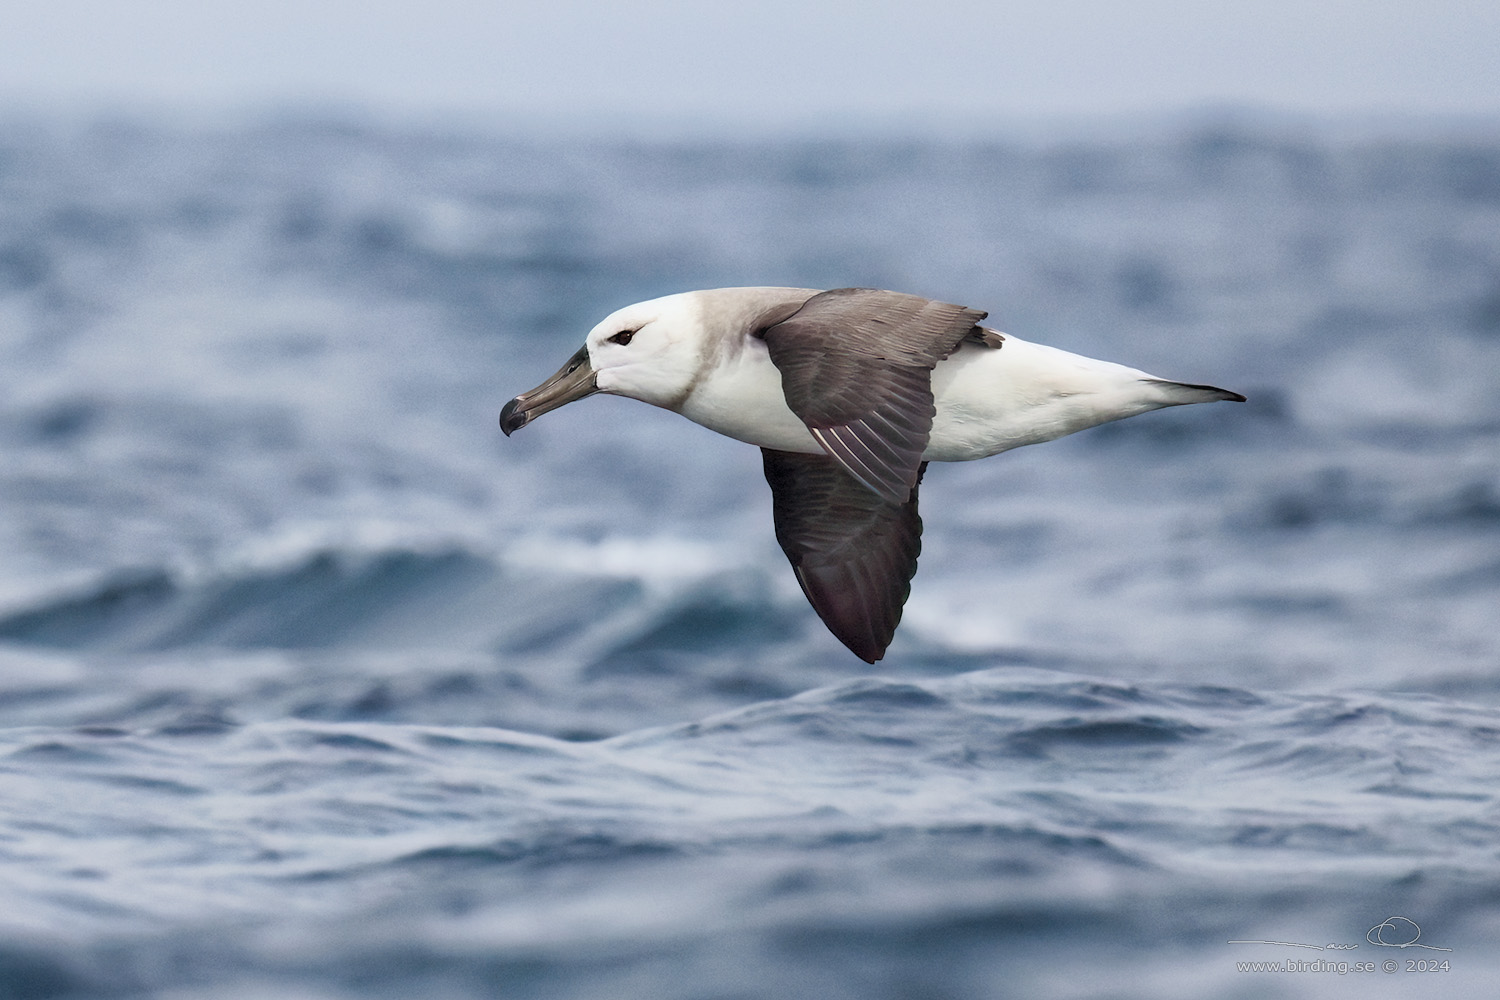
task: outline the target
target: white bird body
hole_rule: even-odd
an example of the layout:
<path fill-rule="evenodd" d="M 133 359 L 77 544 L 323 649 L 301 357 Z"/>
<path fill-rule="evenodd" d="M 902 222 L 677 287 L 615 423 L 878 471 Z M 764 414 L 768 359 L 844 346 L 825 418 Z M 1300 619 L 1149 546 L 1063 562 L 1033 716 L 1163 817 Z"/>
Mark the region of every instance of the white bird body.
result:
<path fill-rule="evenodd" d="M 920 551 L 916 493 L 927 461 L 971 461 L 1166 406 L 1245 398 L 1229 390 L 1160 379 L 1135 369 L 1036 344 L 977 325 L 986 313 L 919 297 L 881 290 L 754 287 L 687 292 L 642 302 L 614 312 L 591 330 L 582 349 L 552 378 L 507 404 L 500 417 L 506 435 L 543 413 L 594 392 L 623 395 L 670 409 L 715 432 L 762 448 L 777 535 L 811 603 L 835 635 L 865 660 L 879 660 L 895 631 Z"/>
<path fill-rule="evenodd" d="M 1003 350 L 968 341 L 935 366 L 931 378 L 936 413 L 922 460 L 952 462 L 984 458 L 1025 445 L 1045 442 L 1098 424 L 1173 405 L 1202 401 L 1206 397 L 1134 369 L 997 333 Z M 672 391 L 664 400 L 649 399 L 715 432 L 760 447 L 807 454 L 824 453 L 806 424 L 788 407 L 781 372 L 772 361 L 765 342 L 746 329 L 745 321 L 761 303 L 761 296 L 813 295 L 814 289 L 756 288 L 680 293 L 625 308 L 596 325 L 595 332 L 608 335 L 637 323 L 642 315 L 655 314 L 657 323 L 693 333 L 673 339 L 673 355 L 694 355 L 670 369 L 693 374 L 688 392 Z M 613 382 L 595 361 L 600 390 L 643 398 L 627 381 Z M 724 293 L 736 293 L 731 304 Z"/>
<path fill-rule="evenodd" d="M 931 378 L 936 413 L 923 460 L 953 462 L 983 459 L 1020 446 L 1045 442 L 1092 426 L 1167 406 L 1197 401 L 1172 394 L 1169 384 L 1133 368 L 1081 356 L 1004 334 L 1002 350 L 966 343 L 935 367 Z M 761 447 L 816 455 L 823 451 L 807 427 L 789 408 L 782 391 L 781 373 L 771 361 L 763 343 L 751 340 L 731 358 L 722 358 L 712 377 L 701 381 L 675 409 L 690 420 L 726 436 Z"/>

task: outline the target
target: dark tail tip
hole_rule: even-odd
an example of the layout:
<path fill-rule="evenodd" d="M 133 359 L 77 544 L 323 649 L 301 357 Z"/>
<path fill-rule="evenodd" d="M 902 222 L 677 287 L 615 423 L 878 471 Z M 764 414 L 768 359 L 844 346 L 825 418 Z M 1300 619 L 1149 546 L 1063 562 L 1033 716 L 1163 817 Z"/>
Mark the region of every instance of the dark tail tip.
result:
<path fill-rule="evenodd" d="M 1171 402 L 1178 404 L 1218 401 L 1246 402 L 1247 398 L 1242 394 L 1214 386 L 1208 385 L 1184 383 L 1160 379 L 1151 378 L 1144 380 L 1156 384 L 1165 388 L 1173 398 Z"/>

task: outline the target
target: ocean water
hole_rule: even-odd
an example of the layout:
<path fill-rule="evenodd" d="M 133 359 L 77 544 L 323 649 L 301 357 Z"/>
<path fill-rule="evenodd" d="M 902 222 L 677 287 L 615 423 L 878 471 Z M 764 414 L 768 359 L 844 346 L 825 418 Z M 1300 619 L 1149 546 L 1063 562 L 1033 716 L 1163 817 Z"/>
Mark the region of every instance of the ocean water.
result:
<path fill-rule="evenodd" d="M 1289 120 L 1199 120 L 971 138 L 579 138 L 524 130 L 287 115 L 208 122 L 10 115 L 0 130 L 0 997 L 31 1000 L 458 998 L 1180 998 L 1493 996 L 1500 951 L 1500 128 L 1326 128 Z M 589 398 L 503 439 L 498 408 L 554 370 L 604 312 L 654 294 L 731 284 L 888 287 L 971 304 L 1017 336 L 1248 394 L 1251 402 L 1164 410 L 975 464 L 932 467 L 923 486 L 924 554 L 904 623 L 885 660 L 872 669 L 845 652 L 808 609 L 774 540 L 758 452 L 631 400 Z"/>

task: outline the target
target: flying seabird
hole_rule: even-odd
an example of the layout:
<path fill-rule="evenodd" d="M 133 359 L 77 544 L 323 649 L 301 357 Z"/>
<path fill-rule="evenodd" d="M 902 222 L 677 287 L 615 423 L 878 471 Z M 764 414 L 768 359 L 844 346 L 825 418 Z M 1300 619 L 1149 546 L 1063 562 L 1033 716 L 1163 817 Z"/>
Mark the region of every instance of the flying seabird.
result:
<path fill-rule="evenodd" d="M 590 331 L 582 348 L 552 377 L 504 405 L 499 424 L 507 436 L 545 412 L 597 392 L 627 396 L 674 411 L 712 430 L 760 447 L 772 494 L 775 534 L 811 604 L 832 633 L 857 655 L 871 664 L 883 656 L 900 619 L 920 552 L 919 484 L 929 461 L 966 461 L 1057 438 L 1102 423 L 1169 406 L 1246 397 L 1222 388 L 1166 380 L 1123 366 L 1040 345 L 979 325 L 988 313 L 908 294 L 867 288 L 815 289 L 749 287 L 691 291 L 638 303 L 613 312 Z"/>

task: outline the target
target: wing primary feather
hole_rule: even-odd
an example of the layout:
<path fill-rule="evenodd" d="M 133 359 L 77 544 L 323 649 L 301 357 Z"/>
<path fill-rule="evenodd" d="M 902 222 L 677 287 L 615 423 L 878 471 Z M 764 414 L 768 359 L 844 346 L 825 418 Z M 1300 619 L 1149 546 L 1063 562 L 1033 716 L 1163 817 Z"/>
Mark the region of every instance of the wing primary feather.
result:
<path fill-rule="evenodd" d="M 925 463 L 920 464 L 915 480 L 900 501 L 888 501 L 857 480 L 839 461 L 826 455 L 792 453 L 763 449 L 766 478 L 771 487 L 776 535 L 809 602 L 833 634 L 858 656 L 873 664 L 883 656 L 899 622 L 920 551 L 921 521 L 917 511 L 917 489 Z"/>

